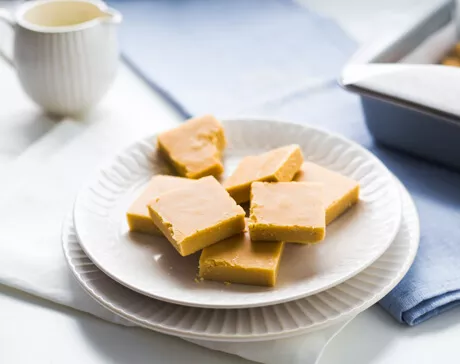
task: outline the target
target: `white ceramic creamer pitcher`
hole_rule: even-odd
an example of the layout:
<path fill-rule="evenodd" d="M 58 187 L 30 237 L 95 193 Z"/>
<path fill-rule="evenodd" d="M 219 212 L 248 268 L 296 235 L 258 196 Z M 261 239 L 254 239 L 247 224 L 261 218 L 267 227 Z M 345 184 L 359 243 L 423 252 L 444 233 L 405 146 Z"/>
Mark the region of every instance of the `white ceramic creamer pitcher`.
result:
<path fill-rule="evenodd" d="M 62 115 L 72 115 L 81 113 L 86 111 L 99 101 L 106 92 L 114 79 L 119 57 L 116 29 L 122 18 L 119 12 L 98 1 L 84 0 L 43 0 L 24 3 L 13 16 L 3 9 L 0 9 L 0 18 L 14 29 L 14 52 L 10 62 L 16 69 L 21 83 L 26 93 L 38 104 L 49 112 Z"/>

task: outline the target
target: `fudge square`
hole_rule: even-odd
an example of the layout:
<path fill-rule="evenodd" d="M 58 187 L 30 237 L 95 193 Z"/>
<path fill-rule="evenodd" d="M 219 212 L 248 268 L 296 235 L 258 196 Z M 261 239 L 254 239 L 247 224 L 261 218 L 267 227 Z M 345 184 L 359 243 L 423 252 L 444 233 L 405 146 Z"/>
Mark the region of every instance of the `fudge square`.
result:
<path fill-rule="evenodd" d="M 201 177 L 210 175 L 217 176 L 221 174 L 224 169 L 221 161 L 222 153 L 226 144 L 224 130 L 220 122 L 211 115 L 191 119 L 179 126 L 175 128 L 160 134 L 157 139 L 158 149 L 160 153 L 171 163 L 179 175 L 184 177 L 196 179 Z"/>
<path fill-rule="evenodd" d="M 161 194 L 187 185 L 195 182 L 195 180 L 184 178 L 165 175 L 155 175 L 150 181 L 144 190 L 132 204 L 127 212 L 127 220 L 130 231 L 150 234 L 155 235 L 163 235 L 159 229 L 156 226 L 150 216 L 147 206 L 152 200 Z"/>
<path fill-rule="evenodd" d="M 256 181 L 277 182 L 275 181 L 286 182 L 292 180 L 301 167 L 303 160 L 303 156 L 299 145 L 289 145 L 278 148 L 257 156 L 250 156 L 243 158 L 232 175 L 224 182 L 224 186 L 237 203 L 249 202 L 251 183 Z"/>
<path fill-rule="evenodd" d="M 324 202 L 326 210 L 326 224 L 330 223 L 346 211 L 351 206 L 358 202 L 360 188 L 359 183 L 352 179 L 330 170 L 311 162 L 305 162 L 301 169 L 295 177 L 295 180 L 301 182 L 317 182 L 323 184 L 324 192 Z"/>
<path fill-rule="evenodd" d="M 189 255 L 205 247 L 243 231 L 245 224 L 244 218 L 245 214 L 244 210 L 238 206 L 214 177 L 209 176 L 200 179 L 189 185 L 162 194 L 149 203 L 148 207 L 150 216 L 155 224 L 182 256 Z"/>
<path fill-rule="evenodd" d="M 276 241 L 251 241 L 247 228 L 243 233 L 238 234 L 203 249 L 200 259 L 199 266 L 199 276 L 204 279 L 218 281 L 251 285 L 270 286 L 275 286 L 281 258 L 285 243 Z"/>
<path fill-rule="evenodd" d="M 251 198 L 249 232 L 252 240 L 279 241 L 302 243 L 314 243 L 323 240 L 325 236 L 325 210 L 323 202 L 323 188 L 321 184 L 300 182 L 279 182 L 275 183 L 253 182 L 251 190 Z"/>

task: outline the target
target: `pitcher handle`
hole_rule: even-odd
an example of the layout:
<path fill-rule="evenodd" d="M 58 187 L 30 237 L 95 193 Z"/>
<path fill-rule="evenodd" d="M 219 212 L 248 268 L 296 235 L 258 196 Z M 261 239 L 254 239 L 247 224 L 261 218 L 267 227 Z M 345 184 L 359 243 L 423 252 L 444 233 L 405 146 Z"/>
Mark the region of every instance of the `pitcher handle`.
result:
<path fill-rule="evenodd" d="M 0 21 L 10 26 L 14 33 L 15 23 L 11 14 L 8 10 L 1 8 L 0 9 Z M 0 57 L 1 57 L 8 63 L 13 67 L 14 67 L 14 65 L 13 58 L 9 55 L 4 50 L 0 48 Z"/>

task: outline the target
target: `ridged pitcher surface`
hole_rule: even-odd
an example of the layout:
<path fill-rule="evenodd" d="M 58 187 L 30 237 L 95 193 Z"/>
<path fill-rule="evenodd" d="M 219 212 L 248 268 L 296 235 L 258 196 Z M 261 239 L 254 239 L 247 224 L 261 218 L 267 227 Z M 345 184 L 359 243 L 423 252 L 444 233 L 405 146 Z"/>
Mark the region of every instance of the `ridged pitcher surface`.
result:
<path fill-rule="evenodd" d="M 73 32 L 57 33 L 39 33 L 23 28 L 17 30 L 15 42 L 15 63 L 21 83 L 26 93 L 38 104 L 48 111 L 60 114 L 72 114 L 84 111 L 98 102 L 108 89 L 114 77 L 118 61 L 118 47 L 113 24 L 104 24 Z"/>
<path fill-rule="evenodd" d="M 21 83 L 25 91 L 36 103 L 49 112 L 64 115 L 71 115 L 84 112 L 96 104 L 108 90 L 115 76 L 119 58 L 118 44 L 116 34 L 117 25 L 121 22 L 121 14 L 115 10 L 107 7 L 104 3 L 94 0 L 43 0 L 27 2 L 19 8 L 13 17 L 0 8 L 0 20 L 10 24 L 14 31 L 14 54 L 11 62 L 16 69 Z"/>

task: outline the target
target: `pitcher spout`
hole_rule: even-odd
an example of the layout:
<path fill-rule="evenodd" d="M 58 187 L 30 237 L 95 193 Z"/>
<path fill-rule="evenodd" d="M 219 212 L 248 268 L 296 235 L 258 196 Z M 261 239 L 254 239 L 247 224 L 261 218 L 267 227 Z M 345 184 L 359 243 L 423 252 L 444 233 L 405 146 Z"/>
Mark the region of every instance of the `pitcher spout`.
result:
<path fill-rule="evenodd" d="M 122 16 L 120 12 L 112 8 L 107 8 L 102 11 L 101 17 L 103 22 L 111 24 L 118 24 L 122 22 Z"/>

